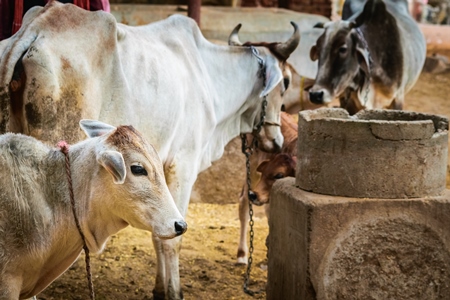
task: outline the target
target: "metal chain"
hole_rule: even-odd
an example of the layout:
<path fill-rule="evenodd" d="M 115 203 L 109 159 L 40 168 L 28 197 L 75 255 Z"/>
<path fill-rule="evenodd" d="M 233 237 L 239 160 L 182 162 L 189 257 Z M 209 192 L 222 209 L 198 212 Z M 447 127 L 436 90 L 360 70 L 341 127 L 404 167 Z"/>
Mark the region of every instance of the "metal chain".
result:
<path fill-rule="evenodd" d="M 95 296 L 90 264 L 90 253 L 86 243 L 86 240 L 81 228 L 76 212 L 72 180 L 70 169 L 70 162 L 68 152 L 69 154 L 69 145 L 63 141 L 58 143 L 58 146 L 65 157 L 65 162 L 66 172 L 69 190 L 70 200 L 73 214 L 75 221 L 75 223 L 81 237 L 83 243 L 83 247 L 85 254 L 85 263 L 88 282 L 90 294 L 90 299 L 95 300 Z"/>
<path fill-rule="evenodd" d="M 254 224 L 253 215 L 253 206 L 250 200 L 251 186 L 250 161 L 250 157 L 253 153 L 255 147 L 257 143 L 255 134 L 260 131 L 264 122 L 261 122 L 261 120 L 265 119 L 265 113 L 267 105 L 266 97 L 264 97 L 262 104 L 261 119 L 256 128 L 253 132 L 253 138 L 249 146 L 246 134 L 241 134 L 242 146 L 242 151 L 246 158 L 246 170 L 247 196 L 249 208 L 249 225 L 250 229 L 249 234 L 250 235 L 249 242 L 249 246 L 248 261 L 243 287 L 244 292 L 252 296 L 256 294 L 260 293 L 264 290 L 256 291 L 250 290 L 248 287 L 250 279 L 250 276 L 253 259 L 252 255 L 254 250 L 253 244 L 254 236 L 254 232 L 253 228 Z"/>
<path fill-rule="evenodd" d="M 253 260 L 252 256 L 254 248 L 253 247 L 253 242 L 254 234 L 253 227 L 254 223 L 253 218 L 253 211 L 252 204 L 250 200 L 249 196 L 251 189 L 250 161 L 250 157 L 253 152 L 253 147 L 255 144 L 255 138 L 252 139 L 251 145 L 248 145 L 248 142 L 246 134 L 241 134 L 242 144 L 242 151 L 246 158 L 246 173 L 247 191 L 247 195 L 249 210 L 250 239 L 249 250 L 248 262 L 244 280 L 243 288 L 244 292 L 252 296 L 256 293 L 249 289 L 248 286 L 250 278 L 251 268 Z"/>
<path fill-rule="evenodd" d="M 252 133 L 253 137 L 251 142 L 249 146 L 246 134 L 241 134 L 242 146 L 242 151 L 246 158 L 246 170 L 247 196 L 249 208 L 249 225 L 250 229 L 249 233 L 250 237 L 249 242 L 249 250 L 248 261 L 243 287 L 244 292 L 252 296 L 260 293 L 264 290 L 254 291 L 249 289 L 248 286 L 249 285 L 251 269 L 253 260 L 252 256 L 254 248 L 253 246 L 254 234 L 253 225 L 254 227 L 253 214 L 253 208 L 252 204 L 250 200 L 251 184 L 250 163 L 250 156 L 253 154 L 254 148 L 257 144 L 256 137 L 261 130 L 265 122 L 266 114 L 267 102 L 267 98 L 265 95 L 261 104 L 261 108 L 260 119 L 258 123 L 254 129 Z M 265 70 L 264 61 L 259 55 L 257 49 L 252 46 L 251 48 L 252 52 L 256 57 L 260 66 L 260 75 L 263 79 L 263 85 L 265 88 L 265 79 L 266 75 Z"/>

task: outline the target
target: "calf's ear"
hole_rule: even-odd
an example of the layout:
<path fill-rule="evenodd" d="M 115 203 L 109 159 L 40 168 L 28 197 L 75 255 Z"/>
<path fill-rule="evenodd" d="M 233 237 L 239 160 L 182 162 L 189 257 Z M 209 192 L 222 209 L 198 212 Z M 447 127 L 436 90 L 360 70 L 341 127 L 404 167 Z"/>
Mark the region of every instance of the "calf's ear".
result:
<path fill-rule="evenodd" d="M 291 165 L 291 169 L 288 175 L 288 176 L 295 177 L 297 162 L 297 158 L 296 156 L 292 156 Z"/>
<path fill-rule="evenodd" d="M 264 169 L 268 164 L 271 161 L 269 160 L 265 160 L 263 161 L 259 164 L 257 168 L 257 172 L 258 172 L 262 173 Z"/>
<path fill-rule="evenodd" d="M 116 129 L 116 127 L 110 125 L 99 121 L 93 120 L 84 119 L 79 122 L 79 124 L 81 128 L 86 134 L 89 138 L 100 136 L 108 133 Z"/>
<path fill-rule="evenodd" d="M 98 154 L 97 158 L 97 162 L 103 166 L 113 177 L 114 183 L 119 184 L 123 184 L 125 180 L 126 174 L 126 168 L 124 160 L 122 154 L 116 151 L 106 150 Z"/>

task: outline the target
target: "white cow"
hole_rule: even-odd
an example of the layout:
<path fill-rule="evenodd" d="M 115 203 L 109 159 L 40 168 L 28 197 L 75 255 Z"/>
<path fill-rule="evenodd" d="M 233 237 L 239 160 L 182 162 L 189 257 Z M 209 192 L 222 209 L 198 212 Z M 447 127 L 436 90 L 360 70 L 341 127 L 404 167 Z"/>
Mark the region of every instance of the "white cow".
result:
<path fill-rule="evenodd" d="M 79 118 L 99 119 L 111 124 L 130 123 L 141 129 L 146 139 L 155 146 L 163 162 L 166 180 L 176 204 L 182 215 L 186 215 L 192 187 L 199 173 L 223 155 L 225 144 L 241 133 L 251 133 L 260 119 L 262 96 L 267 95 L 266 121 L 258 137 L 262 148 L 269 151 L 279 149 L 283 142 L 279 126 L 283 87 L 281 81 L 284 62 L 299 43 L 299 31 L 294 23 L 295 32 L 287 42 L 256 46 L 224 46 L 212 44 L 205 39 L 194 21 L 181 15 L 174 15 L 165 20 L 144 26 L 132 27 L 117 23 L 112 15 L 102 12 L 88 12 L 69 4 L 51 2 L 44 8 L 34 8 L 25 18 L 23 27 L 10 39 L 0 42 L 0 47 L 3 51 L 0 61 L 0 130 L 13 130 L 36 136 L 44 140 L 55 141 L 67 133 L 69 138 L 76 139 L 78 135 L 75 125 Z M 178 263 L 181 238 L 162 240 L 156 235 L 152 236 L 157 255 L 157 272 L 153 299 L 163 299 L 166 295 L 171 299 L 183 299 L 180 283 Z"/>
<path fill-rule="evenodd" d="M 80 254 L 83 243 L 74 221 L 66 178 L 65 155 L 58 149 L 54 149 L 31 137 L 19 134 L 8 133 L 0 136 L 0 230 L 0 299 L 4 300 L 23 299 L 31 297 L 39 293 L 68 268 Z M 177 208 L 165 182 L 162 164 L 155 149 L 147 143 L 132 126 L 121 126 L 117 128 L 97 121 L 83 120 L 79 124 L 90 138 L 70 147 L 69 152 L 76 212 L 89 250 L 96 253 L 102 251 L 108 238 L 128 225 L 153 232 L 158 238 L 167 239 L 180 235 L 186 231 L 187 226 Z"/>

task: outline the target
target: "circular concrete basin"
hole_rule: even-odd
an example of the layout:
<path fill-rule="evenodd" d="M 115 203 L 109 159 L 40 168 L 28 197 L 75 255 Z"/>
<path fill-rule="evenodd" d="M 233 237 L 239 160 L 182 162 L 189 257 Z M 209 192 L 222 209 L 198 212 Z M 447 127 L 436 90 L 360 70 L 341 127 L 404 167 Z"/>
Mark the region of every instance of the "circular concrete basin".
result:
<path fill-rule="evenodd" d="M 311 111 L 304 111 L 299 114 L 299 129 L 296 184 L 302 189 L 316 193 L 340 196 L 364 198 L 413 198 L 439 195 L 445 189 L 448 145 L 448 119 L 440 116 L 393 110 L 364 110 L 351 117 L 345 110 L 324 108 Z"/>

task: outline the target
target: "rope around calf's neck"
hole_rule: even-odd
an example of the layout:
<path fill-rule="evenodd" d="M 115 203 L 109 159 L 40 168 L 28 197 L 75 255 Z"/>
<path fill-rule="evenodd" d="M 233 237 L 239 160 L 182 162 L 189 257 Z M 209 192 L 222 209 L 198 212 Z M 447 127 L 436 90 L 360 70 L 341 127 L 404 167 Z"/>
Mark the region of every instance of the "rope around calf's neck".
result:
<path fill-rule="evenodd" d="M 89 250 L 87 246 L 86 240 L 81 228 L 76 212 L 72 180 L 70 169 L 69 149 L 69 145 L 64 141 L 60 141 L 57 146 L 64 155 L 65 157 L 65 166 L 68 184 L 71 206 L 76 226 L 81 237 L 83 243 L 83 247 L 85 254 L 85 263 L 88 282 L 90 294 L 90 299 L 95 300 L 95 295 L 90 265 L 90 259 Z"/>

